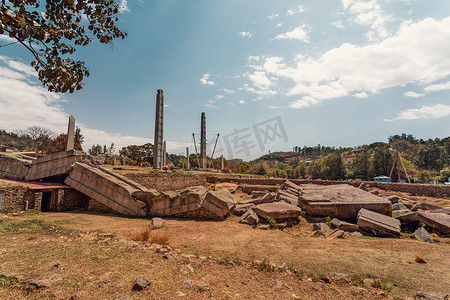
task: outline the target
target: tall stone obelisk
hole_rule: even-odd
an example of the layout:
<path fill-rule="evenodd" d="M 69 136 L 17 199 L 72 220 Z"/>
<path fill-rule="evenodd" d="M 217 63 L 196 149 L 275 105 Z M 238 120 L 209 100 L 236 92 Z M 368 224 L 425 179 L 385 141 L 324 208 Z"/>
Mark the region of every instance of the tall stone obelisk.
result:
<path fill-rule="evenodd" d="M 154 142 L 153 165 L 153 169 L 161 169 L 163 165 L 163 158 L 164 154 L 163 147 L 163 125 L 164 103 L 163 90 L 159 89 L 157 92 L 156 103 L 155 129 Z"/>
<path fill-rule="evenodd" d="M 189 149 L 190 148 L 186 147 L 186 151 L 187 161 L 187 168 L 189 171 L 190 167 L 189 154 Z"/>
<path fill-rule="evenodd" d="M 200 151 L 200 168 L 206 168 L 206 119 L 205 112 L 202 112 L 201 117 L 201 132 Z"/>
<path fill-rule="evenodd" d="M 73 115 L 70 115 L 69 119 L 68 128 L 67 138 L 66 147 L 66 151 L 74 150 L 74 146 L 75 130 L 75 119 Z"/>

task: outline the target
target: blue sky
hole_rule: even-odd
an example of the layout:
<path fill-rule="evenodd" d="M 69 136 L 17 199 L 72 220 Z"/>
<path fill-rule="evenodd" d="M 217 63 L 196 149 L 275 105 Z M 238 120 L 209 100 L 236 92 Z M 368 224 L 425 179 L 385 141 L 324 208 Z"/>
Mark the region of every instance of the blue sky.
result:
<path fill-rule="evenodd" d="M 119 26 L 129 34 L 125 40 L 118 40 L 110 47 L 94 43 L 77 51 L 77 58 L 85 60 L 91 74 L 82 91 L 65 95 L 47 93 L 39 84 L 30 66 L 31 54 L 18 45 L 0 48 L 0 127 L 7 130 L 22 129 L 32 125 L 47 126 L 59 133 L 65 131 L 68 116 L 73 113 L 86 138 L 85 149 L 94 143 L 107 144 L 114 142 L 117 148 L 131 144 L 142 144 L 153 140 L 156 90 L 163 89 L 165 97 L 165 136 L 170 153 L 181 154 L 188 145 L 193 153 L 192 132 L 200 133 L 200 113 L 206 112 L 210 152 L 217 132 L 222 135 L 215 156 L 222 154 L 229 158 L 253 159 L 270 151 L 290 151 L 294 146 L 315 145 L 355 146 L 378 141 L 386 141 L 389 135 L 405 132 L 420 138 L 445 137 L 450 134 L 450 1 L 434 0 L 344 0 L 340 1 L 206 0 L 150 0 L 122 1 Z M 269 127 L 280 133 L 262 143 L 256 137 L 255 125 L 270 120 L 277 120 Z M 239 149 L 243 142 L 252 145 L 247 153 Z M 8 44 L 9 38 L 2 36 L 0 44 Z M 239 141 L 232 133 L 236 130 L 241 133 Z"/>

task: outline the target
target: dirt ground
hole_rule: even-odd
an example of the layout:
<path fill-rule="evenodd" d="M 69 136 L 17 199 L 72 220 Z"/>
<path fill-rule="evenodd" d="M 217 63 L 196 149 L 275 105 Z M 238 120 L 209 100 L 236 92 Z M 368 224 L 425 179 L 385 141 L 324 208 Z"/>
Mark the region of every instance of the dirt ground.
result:
<path fill-rule="evenodd" d="M 202 221 L 171 219 L 166 220 L 165 226 L 157 230 L 169 236 L 171 246 L 181 249 L 182 253 L 226 258 L 248 262 L 267 259 L 279 266 L 285 263 L 293 265 L 303 274 L 311 278 L 319 278 L 331 272 L 343 273 L 362 278 L 378 278 L 391 286 L 393 294 L 404 297 L 411 297 L 419 291 L 434 293 L 450 293 L 450 240 L 442 237 L 440 242 L 431 244 L 414 240 L 404 236 L 399 239 L 368 237 L 331 240 L 311 237 L 311 223 L 302 223 L 288 230 L 260 230 L 237 222 L 236 218 L 232 217 L 225 221 Z M 86 213 L 46 213 L 41 215 L 46 221 L 60 223 L 66 228 L 89 231 L 113 232 L 120 238 L 127 239 L 133 230 L 149 227 L 149 220 L 137 219 Z M 414 262 L 415 253 L 421 255 L 428 263 L 420 264 Z"/>

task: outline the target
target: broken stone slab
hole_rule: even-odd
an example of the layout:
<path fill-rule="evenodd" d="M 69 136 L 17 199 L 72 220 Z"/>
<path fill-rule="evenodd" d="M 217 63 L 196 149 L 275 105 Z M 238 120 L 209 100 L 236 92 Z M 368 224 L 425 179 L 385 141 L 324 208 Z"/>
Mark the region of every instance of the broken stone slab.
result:
<path fill-rule="evenodd" d="M 417 219 L 421 222 L 434 229 L 446 235 L 450 235 L 450 215 L 445 214 L 441 213 L 432 213 L 419 211 L 417 214 Z"/>
<path fill-rule="evenodd" d="M 385 198 L 379 197 L 349 185 L 341 184 L 342 185 L 324 186 L 305 185 L 299 200 L 299 205 L 303 211 L 307 212 L 309 216 L 338 218 L 340 220 L 352 221 L 356 220 L 359 210 L 363 208 L 369 210 L 381 213 L 390 216 L 392 215 L 392 203 Z"/>
<path fill-rule="evenodd" d="M 299 207 L 289 204 L 285 202 L 275 202 L 271 203 L 266 203 L 257 205 L 253 209 L 257 215 L 266 219 L 270 217 L 276 220 L 281 219 L 297 218 L 301 215 L 301 210 Z"/>
<path fill-rule="evenodd" d="M 234 193 L 238 189 L 238 185 L 234 183 L 224 182 L 223 183 L 219 183 L 215 184 L 214 188 L 216 191 L 224 189 L 227 189 L 230 193 Z"/>
<path fill-rule="evenodd" d="M 407 225 L 418 222 L 417 216 L 417 212 L 412 212 L 399 216 L 397 216 L 396 219 L 400 221 L 402 226 Z"/>
<path fill-rule="evenodd" d="M 402 203 L 396 203 L 392 205 L 392 209 L 393 211 L 408 210 L 407 206 L 406 206 Z"/>
<path fill-rule="evenodd" d="M 19 154 L 13 153 L 0 152 L 0 178 L 5 178 L 21 180 L 25 178 L 30 169 L 33 159 Z"/>
<path fill-rule="evenodd" d="M 416 297 L 421 299 L 434 300 L 446 300 L 450 299 L 450 295 L 448 293 L 447 295 L 441 294 L 428 293 L 421 291 L 420 291 L 416 293 Z"/>
<path fill-rule="evenodd" d="M 259 218 L 257 214 L 252 210 L 254 209 L 249 209 L 246 213 L 241 216 L 240 221 L 242 223 L 248 224 L 251 225 L 257 225 L 259 222 Z"/>
<path fill-rule="evenodd" d="M 432 242 L 431 237 L 431 236 L 424 228 L 420 227 L 415 231 L 413 235 L 415 239 L 422 241 L 428 242 Z"/>
<path fill-rule="evenodd" d="M 279 191 L 277 194 L 276 199 L 281 200 L 285 202 L 293 205 L 298 206 L 298 196 L 295 196 L 284 191 Z"/>
<path fill-rule="evenodd" d="M 359 186 L 358 188 L 362 190 L 367 191 L 369 188 L 369 184 L 366 182 L 362 182 Z"/>
<path fill-rule="evenodd" d="M 266 194 L 270 192 L 266 190 L 264 191 L 252 191 L 251 193 L 254 198 L 260 198 L 264 196 Z"/>
<path fill-rule="evenodd" d="M 375 195 L 379 195 L 379 191 L 377 190 L 370 190 L 370 193 Z"/>
<path fill-rule="evenodd" d="M 450 215 L 450 208 L 443 208 L 441 209 L 430 210 L 426 212 L 433 213 L 443 213 L 449 215 Z"/>
<path fill-rule="evenodd" d="M 337 229 L 330 233 L 330 235 L 326 238 L 328 239 L 332 239 L 339 238 L 344 237 L 342 236 L 346 233 L 344 232 L 346 231 Z"/>
<path fill-rule="evenodd" d="M 249 203 L 237 203 L 235 207 L 232 212 L 235 215 L 240 216 L 246 213 L 247 211 L 255 206 L 255 204 Z"/>
<path fill-rule="evenodd" d="M 357 225 L 361 228 L 365 229 L 369 231 L 374 230 L 379 232 L 383 234 L 397 237 L 400 236 L 401 225 L 400 221 L 396 219 L 376 212 L 370 211 L 366 209 L 361 209 L 358 214 L 358 218 Z"/>
<path fill-rule="evenodd" d="M 351 231 L 357 231 L 358 229 L 358 225 L 354 224 L 344 221 L 342 221 L 336 218 L 334 218 L 331 222 L 331 223 L 334 227 L 339 229 L 341 230 L 353 232 Z"/>
<path fill-rule="evenodd" d="M 229 214 L 229 212 L 236 206 L 237 202 L 235 198 L 228 190 L 224 189 L 219 191 L 211 191 L 207 193 L 205 198 L 201 205 L 202 207 L 220 217 L 224 217 Z"/>
<path fill-rule="evenodd" d="M 395 195 L 389 195 L 391 196 L 387 196 L 386 199 L 387 199 L 393 204 L 398 203 L 399 199 L 400 199 L 399 196 Z"/>
<path fill-rule="evenodd" d="M 442 209 L 442 207 L 437 206 L 430 204 L 422 202 L 423 203 L 418 203 L 413 205 L 411 209 L 411 211 L 424 210 L 431 210 Z"/>

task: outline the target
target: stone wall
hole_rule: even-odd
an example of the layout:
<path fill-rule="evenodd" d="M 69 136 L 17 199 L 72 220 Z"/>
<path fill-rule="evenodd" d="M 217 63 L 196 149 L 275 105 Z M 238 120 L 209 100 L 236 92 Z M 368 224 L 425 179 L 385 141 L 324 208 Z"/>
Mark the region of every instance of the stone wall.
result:
<path fill-rule="evenodd" d="M 25 187 L 19 186 L 13 186 L 15 187 L 1 188 L 0 187 L 0 192 L 3 193 L 3 202 L 1 207 L 0 208 L 0 212 L 3 213 L 10 213 L 17 212 L 24 209 L 25 204 L 24 199 L 24 194 L 25 194 L 27 190 Z"/>
<path fill-rule="evenodd" d="M 119 213 L 110 208 L 103 204 L 91 198 L 89 201 L 89 203 L 88 210 L 91 211 L 105 213 L 113 214 L 118 215 Z"/>
<path fill-rule="evenodd" d="M 81 193 L 74 189 L 65 189 L 63 193 L 62 199 L 59 206 L 59 210 L 71 210 L 75 209 L 88 208 L 90 201 L 90 197 L 87 196 Z"/>
<path fill-rule="evenodd" d="M 443 185 L 421 184 L 397 183 L 392 183 L 386 184 L 388 183 L 374 182 L 368 182 L 370 187 L 376 187 L 382 189 L 386 189 L 386 186 L 389 191 L 394 191 L 411 193 L 413 195 L 423 196 L 440 197 L 450 197 L 450 185 Z"/>
<path fill-rule="evenodd" d="M 174 190 L 180 190 L 187 187 L 202 185 L 205 185 L 207 176 L 206 174 L 175 173 L 168 173 L 157 172 L 153 173 L 129 173 L 125 174 L 126 177 L 144 186 L 149 189 L 155 189 L 159 192 L 169 191 Z"/>
<path fill-rule="evenodd" d="M 384 183 L 371 181 L 366 183 L 368 183 L 370 187 L 374 187 L 382 189 L 386 189 L 386 187 L 391 191 L 405 192 L 420 196 L 443 197 L 450 197 L 450 185 L 413 184 L 405 183 Z M 284 183 L 287 179 L 273 178 L 244 178 L 217 176 L 208 176 L 207 182 L 211 183 L 224 182 L 234 182 L 239 184 L 261 186 L 253 189 L 249 186 L 246 190 L 263 190 L 263 185 L 274 186 L 278 186 Z M 305 184 L 330 185 L 343 184 L 348 184 L 357 187 L 360 185 L 361 181 L 349 181 L 317 180 L 307 180 L 289 179 L 291 181 L 298 185 Z"/>

